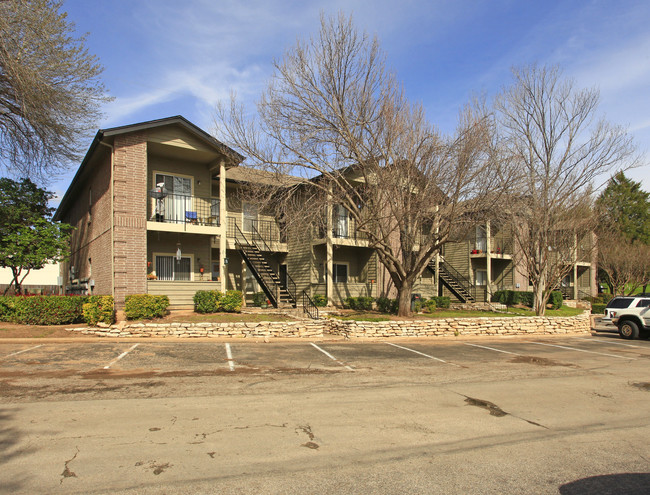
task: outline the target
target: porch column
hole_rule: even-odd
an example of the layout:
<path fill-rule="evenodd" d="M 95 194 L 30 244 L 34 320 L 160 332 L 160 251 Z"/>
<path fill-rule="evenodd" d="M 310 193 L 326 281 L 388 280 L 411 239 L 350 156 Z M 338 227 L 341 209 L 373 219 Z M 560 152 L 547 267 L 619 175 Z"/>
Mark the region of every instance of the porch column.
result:
<path fill-rule="evenodd" d="M 486 296 L 487 298 L 487 302 L 491 301 L 492 290 L 492 286 L 491 253 L 491 225 L 489 219 L 486 223 L 486 260 L 487 268 L 486 266 L 487 276 L 487 287 L 486 285 L 487 292 Z"/>
<path fill-rule="evenodd" d="M 334 293 L 333 288 L 333 242 L 332 238 L 333 224 L 333 209 L 332 204 L 331 185 L 329 194 L 326 209 L 326 262 L 325 267 L 326 289 L 326 294 L 328 298 L 328 306 L 332 306 L 332 298 Z"/>
<path fill-rule="evenodd" d="M 573 299 L 576 300 L 578 299 L 578 277 L 577 272 L 578 250 L 578 242 L 577 235 L 575 235 L 574 239 L 574 246 L 573 269 Z"/>
<path fill-rule="evenodd" d="M 227 267 L 224 261 L 227 254 L 227 238 L 226 240 L 227 230 L 226 201 L 226 172 L 225 161 L 221 160 L 219 164 L 219 181 L 220 217 L 221 229 L 219 249 L 220 253 L 220 258 L 219 262 L 220 270 L 220 289 L 222 293 L 225 293 L 227 289 L 227 275 L 228 277 Z"/>
<path fill-rule="evenodd" d="M 247 280 L 247 270 L 246 263 L 243 257 L 242 256 L 241 263 L 241 289 L 243 297 L 243 302 L 242 306 L 246 308 L 246 302 Z"/>

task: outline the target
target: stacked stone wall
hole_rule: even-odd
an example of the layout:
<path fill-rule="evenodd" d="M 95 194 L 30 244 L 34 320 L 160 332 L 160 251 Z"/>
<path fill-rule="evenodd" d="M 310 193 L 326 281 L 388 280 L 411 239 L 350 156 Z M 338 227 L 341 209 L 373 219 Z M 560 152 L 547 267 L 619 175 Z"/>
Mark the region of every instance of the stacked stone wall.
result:
<path fill-rule="evenodd" d="M 88 328 L 72 328 L 68 330 L 103 337 L 157 337 L 196 338 L 200 337 L 239 338 L 263 338 L 270 337 L 319 338 L 328 335 L 339 335 L 348 338 L 428 337 L 487 336 L 523 335 L 572 334 L 589 333 L 591 328 L 589 311 L 580 315 L 569 317 L 499 317 L 459 318 L 371 322 L 331 319 L 275 322 L 197 323 L 141 323 Z"/>

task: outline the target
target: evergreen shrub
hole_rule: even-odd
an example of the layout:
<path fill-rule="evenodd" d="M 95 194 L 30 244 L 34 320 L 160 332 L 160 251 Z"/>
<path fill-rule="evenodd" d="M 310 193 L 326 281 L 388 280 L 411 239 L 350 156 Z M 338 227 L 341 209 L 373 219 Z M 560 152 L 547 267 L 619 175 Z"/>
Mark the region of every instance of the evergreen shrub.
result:
<path fill-rule="evenodd" d="M 96 325 L 100 322 L 108 324 L 112 324 L 115 320 L 114 305 L 114 300 L 112 296 L 89 296 L 87 301 L 82 307 L 84 321 L 91 325 Z"/>
<path fill-rule="evenodd" d="M 164 295 L 160 296 L 145 294 L 138 294 L 136 295 L 130 295 L 125 297 L 125 312 L 127 319 L 150 319 L 162 317 L 166 315 L 169 304 L 169 297 Z"/>

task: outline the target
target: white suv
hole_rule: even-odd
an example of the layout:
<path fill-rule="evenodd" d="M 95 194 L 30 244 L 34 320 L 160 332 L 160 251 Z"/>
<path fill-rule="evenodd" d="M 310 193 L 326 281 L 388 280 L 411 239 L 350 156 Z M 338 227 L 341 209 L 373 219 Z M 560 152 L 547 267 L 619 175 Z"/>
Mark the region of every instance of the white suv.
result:
<path fill-rule="evenodd" d="M 618 327 L 620 336 L 625 339 L 637 339 L 642 332 L 645 336 L 650 330 L 650 297 L 646 294 L 639 295 L 613 298 L 608 304 L 605 310 L 605 315 L 601 320 L 606 323 L 611 322 Z"/>

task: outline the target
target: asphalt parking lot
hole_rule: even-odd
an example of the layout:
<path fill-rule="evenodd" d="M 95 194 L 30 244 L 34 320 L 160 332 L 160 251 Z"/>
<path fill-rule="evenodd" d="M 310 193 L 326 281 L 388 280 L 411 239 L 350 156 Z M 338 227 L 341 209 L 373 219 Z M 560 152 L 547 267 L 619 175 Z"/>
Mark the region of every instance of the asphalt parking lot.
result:
<path fill-rule="evenodd" d="M 530 363 L 547 366 L 587 368 L 613 362 L 644 360 L 650 357 L 650 340 L 624 341 L 611 331 L 602 330 L 592 336 L 543 337 L 458 340 L 453 341 L 417 339 L 379 342 L 347 341 L 314 341 L 257 343 L 242 341 L 223 342 L 171 341 L 117 341 L 21 343 L 0 343 L 0 377 L 54 377 L 75 374 L 81 376 L 148 376 L 171 377 L 181 373 L 187 376 L 205 374 L 219 375 L 309 373 L 368 373 L 407 368 L 432 368 L 458 371 L 488 364 L 504 364 Z"/>
<path fill-rule="evenodd" d="M 362 493 L 563 493 L 648 493 L 650 489 L 650 418 L 650 340 L 624 341 L 610 327 L 599 327 L 593 335 L 487 339 L 409 339 L 378 341 L 189 341 L 120 340 L 0 342 L 0 493 Z"/>

